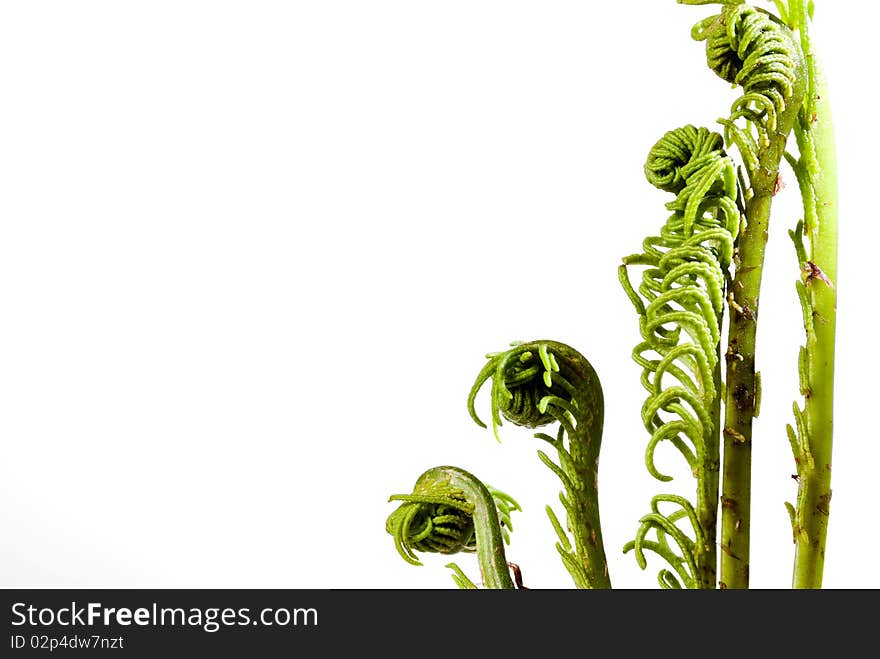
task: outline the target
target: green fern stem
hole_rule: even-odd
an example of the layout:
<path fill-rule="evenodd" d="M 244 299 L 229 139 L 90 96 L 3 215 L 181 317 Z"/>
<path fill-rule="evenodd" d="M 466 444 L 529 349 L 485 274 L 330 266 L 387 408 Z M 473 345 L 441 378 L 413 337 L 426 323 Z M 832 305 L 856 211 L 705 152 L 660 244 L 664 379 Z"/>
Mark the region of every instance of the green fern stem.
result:
<path fill-rule="evenodd" d="M 801 275 L 798 290 L 804 313 L 806 340 L 800 358 L 801 393 L 804 397 L 803 410 L 795 408 L 796 428 L 788 428 L 797 468 L 798 492 L 796 507 L 789 504 L 795 547 L 792 587 L 798 589 L 822 588 L 827 532 L 830 511 L 837 286 L 838 209 L 835 141 L 827 82 L 812 50 L 809 35 L 810 12 L 805 0 L 791 2 L 791 23 L 798 31 L 808 67 L 811 94 L 805 102 L 794 129 L 799 149 L 799 160 L 788 159 L 797 175 L 804 204 L 804 220 L 792 234 L 797 250 Z M 808 249 L 803 248 L 802 233 L 808 238 Z"/>
<path fill-rule="evenodd" d="M 469 472 L 454 466 L 439 466 L 427 470 L 418 478 L 411 494 L 392 495 L 388 500 L 403 502 L 386 520 L 386 531 L 394 537 L 396 547 L 402 558 L 413 565 L 421 565 L 415 551 L 449 554 L 476 552 L 483 585 L 491 589 L 515 589 L 503 545 L 509 540 L 510 512 L 519 509 L 518 504 L 507 495 L 491 489 Z M 450 564 L 455 582 L 462 588 L 476 587 L 455 564 Z"/>
<path fill-rule="evenodd" d="M 550 506 L 545 509 L 558 536 L 556 548 L 576 587 L 588 589 L 610 589 L 611 585 L 601 529 L 598 496 L 598 469 L 604 417 L 604 398 L 599 378 L 588 360 L 570 346 L 556 341 L 539 340 L 526 343 L 514 343 L 508 351 L 489 354 L 470 391 L 468 405 L 470 415 L 479 426 L 487 427 L 475 412 L 476 397 L 484 384 L 491 379 L 491 408 L 493 429 L 497 439 L 502 417 L 520 427 L 533 428 L 556 425 L 556 434 L 536 433 L 535 437 L 543 440 L 555 449 L 558 463 L 539 450 L 538 455 L 542 462 L 556 474 L 565 488 L 558 497 L 565 510 L 565 529 Z"/>
<path fill-rule="evenodd" d="M 749 581 L 751 498 L 752 420 L 758 414 L 759 385 L 755 365 L 755 357 L 758 303 L 762 275 L 772 193 L 757 192 L 747 207 L 748 225 L 741 234 L 739 249 L 739 263 L 731 290 L 725 397 L 725 426 L 723 432 L 723 457 L 721 512 L 720 576 L 719 588 L 747 588 Z"/>
<path fill-rule="evenodd" d="M 730 308 L 725 383 L 725 423 L 723 433 L 722 493 L 721 499 L 720 588 L 749 588 L 751 501 L 751 477 L 753 420 L 759 412 L 760 377 L 756 370 L 755 356 L 760 294 L 772 201 L 778 189 L 779 171 L 786 145 L 798 116 L 807 86 L 804 59 L 792 33 L 777 17 L 742 2 L 727 4 L 719 15 L 707 18 L 695 25 L 692 34 L 696 40 L 706 40 L 708 65 L 723 79 L 742 88 L 743 94 L 733 104 L 729 118 L 718 120 L 725 128 L 726 141 L 738 147 L 750 183 L 745 192 L 745 220 L 739 234 L 733 277 L 727 296 Z M 705 4 L 701 2 L 683 0 L 685 4 Z"/>
<path fill-rule="evenodd" d="M 813 242 L 811 261 L 830 283 L 814 277 L 809 288 L 814 334 L 806 344 L 809 388 L 804 411 L 810 438 L 809 446 L 813 459 L 812 467 L 799 479 L 798 510 L 799 527 L 804 532 L 797 537 L 793 583 L 793 588 L 819 588 L 822 582 L 831 490 L 831 464 L 833 427 L 834 355 L 836 318 L 837 248 L 837 220 L 836 175 L 834 163 L 834 141 L 824 86 L 822 82 L 818 85 L 817 120 L 812 129 L 821 168 L 813 180 L 818 203 L 819 226 L 817 230 L 817 240 Z"/>
<path fill-rule="evenodd" d="M 751 498 L 751 477 L 753 420 L 759 412 L 760 384 L 755 361 L 760 293 L 772 202 L 777 186 L 780 162 L 787 138 L 797 115 L 797 108 L 790 106 L 781 118 L 779 131 L 771 137 L 771 144 L 759 154 L 760 167 L 751 177 L 753 196 L 746 205 L 746 223 L 740 235 L 737 266 L 731 290 L 727 359 L 724 442 L 721 512 L 721 585 L 728 588 L 747 588 L 749 583 Z"/>

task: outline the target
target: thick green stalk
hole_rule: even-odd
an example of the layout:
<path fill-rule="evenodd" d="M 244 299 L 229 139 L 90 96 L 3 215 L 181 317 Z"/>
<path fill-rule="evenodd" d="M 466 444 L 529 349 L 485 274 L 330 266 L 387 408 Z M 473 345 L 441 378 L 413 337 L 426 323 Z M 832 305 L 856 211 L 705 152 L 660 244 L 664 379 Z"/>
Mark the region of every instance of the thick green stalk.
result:
<path fill-rule="evenodd" d="M 706 540 L 703 547 L 696 552 L 697 564 L 700 570 L 701 588 L 706 589 L 715 589 L 718 585 L 718 575 L 717 536 L 720 480 L 719 474 L 721 459 L 719 433 L 722 418 L 721 401 L 721 393 L 723 389 L 720 355 L 713 372 L 716 395 L 712 403 L 711 412 L 712 425 L 711 436 L 707 438 L 706 473 L 703 478 L 704 486 L 703 491 L 698 492 L 697 508 L 701 525 L 706 533 Z M 723 317 L 718 315 L 718 326 L 722 327 Z"/>
<path fill-rule="evenodd" d="M 749 577 L 752 438 L 753 417 L 757 416 L 760 397 L 760 377 L 754 368 L 760 291 L 773 195 L 777 192 L 779 171 L 788 138 L 800 111 L 809 82 L 802 51 L 791 29 L 787 26 L 789 2 L 777 0 L 780 18 L 740 0 L 677 0 L 684 5 L 723 4 L 719 14 L 702 19 L 692 27 L 692 38 L 706 42 L 707 64 L 720 78 L 742 88 L 742 95 L 732 104 L 729 118 L 718 120 L 725 128 L 725 140 L 738 148 L 749 183 L 741 176 L 744 217 L 733 260 L 735 271 L 726 295 L 730 306 L 726 373 L 721 506 L 720 588 L 748 588 Z"/>
<path fill-rule="evenodd" d="M 758 150 L 758 166 L 750 171 L 751 195 L 746 204 L 746 222 L 740 233 L 735 262 L 735 272 L 729 295 L 730 306 L 726 379 L 724 445 L 721 508 L 721 533 L 720 588 L 748 588 L 749 580 L 752 439 L 753 419 L 758 413 L 757 403 L 760 399 L 760 385 L 755 363 L 760 293 L 772 202 L 777 189 L 780 165 L 788 138 L 798 114 L 804 89 L 803 76 L 798 76 L 794 90 L 778 120 L 777 128 L 769 134 L 769 142 Z"/>
<path fill-rule="evenodd" d="M 805 271 L 805 288 L 812 312 L 807 318 L 807 342 L 805 348 L 806 381 L 803 385 L 805 401 L 803 416 L 811 460 L 798 461 L 799 471 L 795 537 L 796 546 L 793 570 L 792 588 L 820 588 L 822 583 L 831 491 L 831 473 L 837 278 L 837 184 L 835 142 L 827 86 L 821 71 L 813 60 L 815 97 L 812 110 L 804 119 L 798 131 L 802 164 L 813 194 L 816 218 L 805 226 L 810 243 L 810 252 Z M 804 159 L 804 152 L 812 154 L 812 158 Z"/>

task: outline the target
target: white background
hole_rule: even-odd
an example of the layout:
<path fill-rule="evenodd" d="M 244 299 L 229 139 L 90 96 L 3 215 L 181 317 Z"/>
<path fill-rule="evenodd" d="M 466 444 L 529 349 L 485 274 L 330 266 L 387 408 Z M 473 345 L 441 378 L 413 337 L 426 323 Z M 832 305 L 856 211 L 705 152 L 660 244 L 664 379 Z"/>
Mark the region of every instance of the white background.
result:
<path fill-rule="evenodd" d="M 539 442 L 505 424 L 500 445 L 468 418 L 464 401 L 486 354 L 519 339 L 552 338 L 572 344 L 590 359 L 603 381 L 607 407 L 600 473 L 600 506 L 612 581 L 616 588 L 656 588 L 657 559 L 644 572 L 622 551 L 654 494 L 668 489 L 645 470 L 639 370 L 629 355 L 638 338 L 637 317 L 617 281 L 617 264 L 663 224 L 667 196 L 645 182 L 641 168 L 649 148 L 665 131 L 689 122 L 714 127 L 737 93 L 710 73 L 689 27 L 715 9 L 648 0 L 621 2 L 425 1 L 175 2 L 5 2 L 0 11 L 0 482 L 0 586 L 447 588 L 454 586 L 440 556 L 417 568 L 401 561 L 384 529 L 391 493 L 407 492 L 423 469 L 444 463 L 462 466 L 521 501 L 509 554 L 532 588 L 570 588 L 543 507 L 555 502 L 560 485 L 535 456 Z M 876 485 L 880 453 L 876 425 L 876 111 L 873 76 L 879 10 L 874 3 L 816 1 L 815 44 L 830 81 L 840 163 L 840 252 L 835 457 L 825 587 L 878 587 Z M 794 292 L 797 265 L 786 231 L 798 220 L 797 187 L 787 169 L 787 186 L 777 197 L 767 257 L 758 348 L 765 395 L 755 427 L 751 577 L 754 588 L 788 588 L 793 548 L 784 501 L 795 497 L 794 466 L 784 429 L 797 395 L 796 354 L 803 337 Z M 660 452 L 659 466 L 676 470 L 676 454 Z M 458 563 L 477 579 L 472 556 Z"/>

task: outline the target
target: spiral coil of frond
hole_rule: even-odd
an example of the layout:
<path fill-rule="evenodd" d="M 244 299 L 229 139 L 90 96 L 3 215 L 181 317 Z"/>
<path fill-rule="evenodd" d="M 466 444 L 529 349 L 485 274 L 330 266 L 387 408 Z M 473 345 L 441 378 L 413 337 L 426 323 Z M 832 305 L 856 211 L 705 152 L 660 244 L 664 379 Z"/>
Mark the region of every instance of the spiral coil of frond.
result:
<path fill-rule="evenodd" d="M 538 456 L 559 478 L 564 488 L 559 497 L 566 513 L 565 530 L 551 507 L 545 508 L 558 537 L 557 550 L 578 588 L 610 588 L 598 511 L 597 472 L 604 414 L 603 394 L 597 375 L 590 364 L 581 354 L 564 344 L 552 341 L 536 341 L 528 343 L 514 343 L 510 350 L 489 355 L 469 394 L 468 409 L 475 422 L 486 428 L 475 411 L 476 397 L 485 382 L 491 379 L 491 404 L 492 424 L 496 439 L 503 418 L 519 426 L 532 429 L 558 423 L 556 436 L 536 432 L 535 437 L 544 440 L 556 450 L 558 463 L 539 449 Z"/>
<path fill-rule="evenodd" d="M 787 26 L 771 14 L 744 3 L 726 5 L 719 14 L 697 22 L 692 31 L 693 39 L 706 42 L 707 63 L 716 74 L 727 82 L 742 87 L 743 94 L 732 103 L 730 118 L 719 120 L 724 125 L 727 144 L 735 143 L 742 154 L 749 172 L 758 169 L 759 148 L 767 146 L 779 126 L 779 118 L 796 92 L 802 60 L 800 51 Z M 746 129 L 736 124 L 741 118 L 747 122 Z"/>
<path fill-rule="evenodd" d="M 675 572 L 661 571 L 660 582 L 664 587 L 708 585 L 714 575 L 714 522 L 717 496 L 719 409 L 720 401 L 719 346 L 728 267 L 741 220 L 734 163 L 723 149 L 723 137 L 706 129 L 688 125 L 666 133 L 651 149 L 644 168 L 647 180 L 660 189 L 677 195 L 666 207 L 672 212 L 659 234 L 644 240 L 642 253 L 625 257 L 619 271 L 621 284 L 637 310 L 642 341 L 633 350 L 633 360 L 642 367 L 641 382 L 649 394 L 642 407 L 642 420 L 651 437 L 646 448 L 646 467 L 660 481 L 672 480 L 655 467 L 655 451 L 661 442 L 670 441 L 684 457 L 697 481 L 697 508 L 682 498 L 666 494 L 652 502 L 652 513 L 642 518 L 636 539 L 624 548 L 635 549 L 640 566 L 645 569 L 644 549 L 651 549 L 669 562 Z M 637 292 L 629 280 L 628 267 L 643 266 L 641 281 Z M 659 509 L 660 501 L 679 506 L 676 512 L 665 516 Z M 682 532 L 678 523 L 686 521 L 692 526 L 689 533 Z M 657 532 L 657 541 L 646 540 L 651 528 Z M 671 550 L 670 538 L 679 551 Z"/>
<path fill-rule="evenodd" d="M 521 507 L 512 497 L 483 483 L 471 474 L 457 467 L 443 466 L 427 470 L 417 480 L 412 493 L 392 495 L 388 500 L 403 502 L 386 518 L 386 531 L 393 536 L 398 553 L 410 564 L 421 565 L 416 552 L 448 554 L 477 552 L 484 583 L 491 588 L 513 588 L 505 558 L 504 545 L 509 543 L 512 528 L 511 513 Z M 455 582 L 461 587 L 472 587 L 471 583 L 456 564 L 450 564 Z"/>
<path fill-rule="evenodd" d="M 472 552 L 476 550 L 473 520 L 473 504 L 469 503 L 460 491 L 452 490 L 440 495 L 433 494 L 395 495 L 390 499 L 404 502 L 386 520 L 386 530 L 393 535 L 399 552 L 406 561 L 415 565 L 422 565 L 415 552 L 430 552 L 446 554 L 452 554 L 460 552 Z"/>

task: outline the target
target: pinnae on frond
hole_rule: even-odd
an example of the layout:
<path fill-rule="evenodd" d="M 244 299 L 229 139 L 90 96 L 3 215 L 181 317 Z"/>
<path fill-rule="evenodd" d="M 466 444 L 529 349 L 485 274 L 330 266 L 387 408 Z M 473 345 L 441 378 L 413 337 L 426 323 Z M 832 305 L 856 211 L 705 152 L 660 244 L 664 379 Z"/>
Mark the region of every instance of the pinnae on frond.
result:
<path fill-rule="evenodd" d="M 724 151 L 722 136 L 707 129 L 687 125 L 666 133 L 650 150 L 644 169 L 649 183 L 676 196 L 666 206 L 671 213 L 658 235 L 645 238 L 642 252 L 625 257 L 619 269 L 619 280 L 638 313 L 641 339 L 631 357 L 642 368 L 641 381 L 648 393 L 641 410 L 643 424 L 651 436 L 644 457 L 649 473 L 660 481 L 673 480 L 656 468 L 654 454 L 660 444 L 667 441 L 677 448 L 697 481 L 697 506 L 674 494 L 655 497 L 651 513 L 642 518 L 635 540 L 624 547 L 626 552 L 634 548 L 640 567 L 645 567 L 644 549 L 652 550 L 672 566 L 658 575 L 663 587 L 714 587 L 714 546 L 718 477 L 720 381 L 719 350 L 727 274 L 742 216 L 738 203 L 738 186 L 734 163 Z M 637 289 L 631 283 L 629 269 L 641 268 L 641 280 Z M 670 515 L 661 511 L 660 502 L 679 506 Z M 684 533 L 677 524 L 688 520 L 691 533 Z M 647 538 L 653 529 L 656 540 Z"/>
<path fill-rule="evenodd" d="M 769 146 L 772 135 L 779 129 L 780 117 L 794 97 L 798 97 L 799 73 L 803 65 L 801 52 L 788 27 L 772 14 L 744 3 L 725 5 L 720 13 L 702 20 L 692 28 L 693 39 L 706 42 L 707 63 L 716 74 L 726 81 L 742 88 L 742 94 L 732 104 L 730 117 L 718 120 L 724 127 L 726 144 L 736 144 L 750 173 L 759 167 L 759 149 Z"/>

